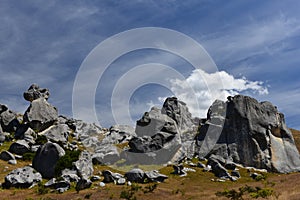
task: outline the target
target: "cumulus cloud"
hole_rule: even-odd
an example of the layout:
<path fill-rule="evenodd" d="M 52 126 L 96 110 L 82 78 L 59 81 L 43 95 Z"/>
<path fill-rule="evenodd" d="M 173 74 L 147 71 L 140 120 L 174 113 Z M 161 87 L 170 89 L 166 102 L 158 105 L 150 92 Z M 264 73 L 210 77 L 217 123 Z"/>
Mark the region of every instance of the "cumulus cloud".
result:
<path fill-rule="evenodd" d="M 196 69 L 185 80 L 174 79 L 170 79 L 171 85 L 171 90 L 178 98 L 186 103 L 189 108 L 190 112 L 196 117 L 205 117 L 208 109 L 215 99 L 225 100 L 229 96 L 236 95 L 243 92 L 250 92 L 256 94 L 263 95 L 268 94 L 268 88 L 264 86 L 264 83 L 260 81 L 252 81 L 248 80 L 244 77 L 240 78 L 236 78 L 224 71 L 220 71 L 213 73 L 207 73 L 200 69 Z M 160 97 L 158 101 L 164 101 L 165 97 Z"/>

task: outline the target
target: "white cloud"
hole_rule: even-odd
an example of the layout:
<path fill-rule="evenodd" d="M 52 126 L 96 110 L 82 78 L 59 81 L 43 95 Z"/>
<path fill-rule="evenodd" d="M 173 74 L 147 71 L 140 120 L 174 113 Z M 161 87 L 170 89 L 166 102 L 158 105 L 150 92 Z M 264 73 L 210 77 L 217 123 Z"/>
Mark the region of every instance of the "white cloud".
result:
<path fill-rule="evenodd" d="M 207 73 L 200 69 L 195 69 L 192 73 L 186 80 L 172 79 L 170 80 L 172 85 L 171 89 L 174 94 L 181 100 L 185 102 L 188 106 L 190 111 L 194 117 L 206 117 L 207 110 L 214 100 L 218 99 L 222 100 L 226 100 L 226 97 L 236 95 L 243 92 L 250 92 L 261 95 L 268 94 L 268 89 L 263 84 L 263 82 L 257 81 L 248 81 L 245 77 L 241 78 L 236 78 L 224 71 L 221 71 L 213 73 Z M 161 101 L 165 98 L 161 97 L 157 100 Z"/>

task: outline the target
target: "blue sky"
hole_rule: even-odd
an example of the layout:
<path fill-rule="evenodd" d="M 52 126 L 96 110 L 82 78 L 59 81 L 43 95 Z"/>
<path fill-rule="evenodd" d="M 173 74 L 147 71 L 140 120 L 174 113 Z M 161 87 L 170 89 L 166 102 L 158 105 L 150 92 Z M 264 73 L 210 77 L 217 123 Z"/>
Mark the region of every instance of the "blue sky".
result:
<path fill-rule="evenodd" d="M 226 1 L 220 0 L 168 1 L 26 1 L 0 0 L 0 7 L 0 84 L 0 103 L 7 104 L 10 108 L 23 113 L 29 104 L 22 97 L 23 92 L 33 83 L 37 83 L 42 87 L 49 88 L 51 93 L 49 101 L 58 108 L 61 114 L 72 116 L 72 94 L 74 81 L 77 73 L 83 61 L 92 50 L 102 41 L 116 34 L 131 29 L 145 27 L 160 27 L 175 30 L 188 35 L 204 47 L 216 64 L 219 70 L 227 72 L 221 75 L 227 87 L 255 97 L 262 101 L 269 101 L 278 106 L 279 110 L 285 114 L 288 126 L 300 129 L 300 81 L 299 77 L 300 67 L 300 26 L 299 1 L 275 1 L 236 0 Z M 97 88 L 95 101 L 98 118 L 101 125 L 108 126 L 114 123 L 111 113 L 111 99 L 112 91 L 120 77 L 134 66 L 150 63 L 159 63 L 170 66 L 179 71 L 191 85 L 197 83 L 197 74 L 211 78 L 213 83 L 214 78 L 213 74 L 203 74 L 193 71 L 192 67 L 183 59 L 171 53 L 152 49 L 146 49 L 129 53 L 118 58 L 103 74 Z M 130 113 L 134 120 L 148 110 L 150 105 L 160 104 L 163 98 L 175 92 L 185 100 L 189 101 L 188 96 L 180 94 L 182 83 L 173 80 L 172 85 L 173 90 L 155 84 L 143 86 L 137 89 L 130 99 Z M 203 107 L 201 116 L 206 114 L 203 110 L 209 101 Z M 82 119 L 90 114 L 83 113 Z"/>

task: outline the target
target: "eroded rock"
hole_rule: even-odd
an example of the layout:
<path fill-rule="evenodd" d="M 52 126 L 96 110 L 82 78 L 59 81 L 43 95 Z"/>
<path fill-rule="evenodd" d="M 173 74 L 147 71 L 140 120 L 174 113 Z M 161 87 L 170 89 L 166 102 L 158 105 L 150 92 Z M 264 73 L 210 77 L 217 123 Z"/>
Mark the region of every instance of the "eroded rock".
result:
<path fill-rule="evenodd" d="M 38 132 L 46 129 L 51 126 L 57 121 L 58 117 L 58 113 L 57 109 L 48 103 L 45 99 L 41 98 L 35 100 L 33 100 L 30 105 L 28 109 L 25 112 L 24 117 L 23 115 L 24 121 L 24 123 L 28 124 L 33 130 L 38 131 Z"/>
<path fill-rule="evenodd" d="M 28 188 L 37 183 L 41 181 L 42 181 L 42 177 L 40 173 L 33 171 L 35 170 L 31 167 L 26 166 L 26 167 L 16 169 L 11 172 L 5 177 L 5 181 L 3 185 L 6 188 L 14 187 L 19 188 Z"/>
<path fill-rule="evenodd" d="M 42 174 L 43 178 L 53 178 L 55 175 L 55 167 L 57 162 L 59 158 L 65 155 L 65 152 L 62 147 L 55 143 L 47 142 L 39 148 L 32 162 L 32 165 L 34 169 L 35 169 Z"/>

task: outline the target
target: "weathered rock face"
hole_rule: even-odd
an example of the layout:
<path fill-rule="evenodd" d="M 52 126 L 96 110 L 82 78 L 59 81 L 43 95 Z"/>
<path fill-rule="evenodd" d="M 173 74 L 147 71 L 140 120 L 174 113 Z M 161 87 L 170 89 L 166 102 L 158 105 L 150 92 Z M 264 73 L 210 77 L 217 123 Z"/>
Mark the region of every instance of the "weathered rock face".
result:
<path fill-rule="evenodd" d="M 48 103 L 45 99 L 41 98 L 32 101 L 30 106 L 29 107 L 26 111 L 23 117 L 24 118 L 24 122 L 28 124 L 32 129 L 36 131 L 40 131 L 44 130 L 54 124 L 58 118 L 58 113 L 57 109 Z"/>
<path fill-rule="evenodd" d="M 17 140 L 16 142 L 12 143 L 9 149 L 10 152 L 13 153 L 20 155 L 22 155 L 26 153 L 30 152 L 30 147 L 28 143 L 24 140 Z"/>
<path fill-rule="evenodd" d="M 135 168 L 131 170 L 126 173 L 125 172 L 125 177 L 126 177 L 128 181 L 134 182 L 143 183 L 145 178 L 145 172 L 142 170 L 138 168 Z"/>
<path fill-rule="evenodd" d="M 15 156 L 11 153 L 7 151 L 2 151 L 0 154 L 0 159 L 5 161 L 14 160 L 15 160 Z"/>
<path fill-rule="evenodd" d="M 117 181 L 122 178 L 123 178 L 123 175 L 122 175 L 118 173 L 114 173 L 108 170 L 104 170 L 103 172 L 102 170 L 102 174 L 104 178 L 103 182 L 104 181 L 105 183 L 109 183 L 112 182 Z"/>
<path fill-rule="evenodd" d="M 76 185 L 76 189 L 77 191 L 85 189 L 90 188 L 92 184 L 92 181 L 89 179 L 85 178 L 81 178 L 77 183 Z"/>
<path fill-rule="evenodd" d="M 39 133 L 39 135 L 45 135 L 49 141 L 50 140 L 52 142 L 59 143 L 63 143 L 63 144 L 67 143 L 68 137 L 70 133 L 69 128 L 66 124 L 57 124 L 59 125 L 55 125 L 51 126 L 45 130 Z"/>
<path fill-rule="evenodd" d="M 146 136 L 150 136 L 150 137 L 161 131 L 167 132 L 173 134 L 177 134 L 178 130 L 176 122 L 171 118 L 165 114 L 162 114 L 161 110 L 155 107 L 153 107 L 150 112 L 146 112 L 141 119 L 137 121 L 136 128 L 136 130 L 137 136 L 141 137 Z"/>
<path fill-rule="evenodd" d="M 101 142 L 102 145 L 109 144 L 121 144 L 130 140 L 134 137 L 136 137 L 136 134 L 134 128 L 128 125 L 115 125 L 110 128 L 108 133 L 105 136 Z"/>
<path fill-rule="evenodd" d="M 49 98 L 50 94 L 49 90 L 45 88 L 41 88 L 36 84 L 32 84 L 26 92 L 24 92 L 23 96 L 25 100 L 32 102 L 34 100 L 41 98 L 43 98 L 47 100 Z"/>
<path fill-rule="evenodd" d="M 5 140 L 6 138 L 4 133 L 3 132 L 1 125 L 0 126 L 0 144 L 2 144 Z"/>
<path fill-rule="evenodd" d="M 152 182 L 164 182 L 164 180 L 168 178 L 168 176 L 161 174 L 156 170 L 152 170 L 152 171 L 145 172 L 145 176 L 147 179 L 148 180 Z"/>
<path fill-rule="evenodd" d="M 300 171 L 300 163 L 299 154 L 294 142 L 293 136 L 290 131 L 286 126 L 283 114 L 278 112 L 277 108 L 268 102 L 260 102 L 248 96 L 236 95 L 238 96 L 228 98 L 229 102 L 215 101 L 208 111 L 208 118 L 204 125 L 201 126 L 199 135 L 197 141 L 200 156 L 210 157 L 210 155 L 218 155 L 225 159 L 225 162 L 232 162 L 241 164 L 247 166 L 264 169 L 275 172 L 286 173 L 296 171 Z"/>
<path fill-rule="evenodd" d="M 108 145 L 100 146 L 96 149 L 95 154 L 92 155 L 92 159 L 94 164 L 107 164 L 105 165 L 113 164 L 119 160 L 120 158 L 119 152 L 117 147 L 111 144 L 106 144 Z"/>
<path fill-rule="evenodd" d="M 53 178 L 55 174 L 55 167 L 57 162 L 59 158 L 65 155 L 65 151 L 58 144 L 49 142 L 41 146 L 36 153 L 32 163 L 34 169 L 35 169 L 42 174 L 43 178 Z"/>
<path fill-rule="evenodd" d="M 75 167 L 79 176 L 84 179 L 88 179 L 91 175 L 92 176 L 94 170 L 93 167 L 92 158 L 89 152 L 88 151 L 84 151 L 80 154 L 79 158 L 74 164 Z"/>
<path fill-rule="evenodd" d="M 175 121 L 178 127 L 182 132 L 186 131 L 191 130 L 194 125 L 191 113 L 188 110 L 188 108 L 184 102 L 180 101 L 175 97 L 170 97 L 165 100 L 165 101 L 162 108 L 162 113 L 165 114 L 171 118 Z"/>
<path fill-rule="evenodd" d="M 34 172 L 34 169 L 30 167 L 26 166 L 26 167 L 16 169 L 9 173 L 5 178 L 5 183 L 2 185 L 6 188 L 14 187 L 19 188 L 28 188 L 37 183 L 41 181 L 42 181 L 42 177 L 40 173 L 36 172 Z"/>
<path fill-rule="evenodd" d="M 3 131 L 8 132 L 12 132 L 16 131 L 16 130 L 20 124 L 18 120 L 17 119 L 17 114 L 14 112 L 8 109 L 6 106 L 2 105 L 4 107 L 3 110 L 4 110 L 0 115 L 0 119 L 1 125 L 3 129 Z"/>
<path fill-rule="evenodd" d="M 63 180 L 57 181 L 56 178 L 53 178 L 51 179 L 43 185 L 46 187 L 52 188 L 59 192 L 60 193 L 62 193 L 68 190 L 69 190 L 71 185 L 69 181 L 65 180 Z"/>
<path fill-rule="evenodd" d="M 170 161 L 177 162 L 186 157 L 190 158 L 194 156 L 194 138 L 196 134 L 196 126 L 185 104 L 174 97 L 171 98 L 167 98 L 161 110 L 153 106 L 150 112 L 146 112 L 142 118 L 137 121 L 136 128 L 137 137 L 134 138 L 129 141 L 130 151 L 136 153 L 152 153 L 140 159 L 138 154 L 133 155 L 127 154 L 125 159 L 133 160 L 138 158 L 139 161 L 147 161 L 148 164 L 151 163 L 161 164 Z"/>

